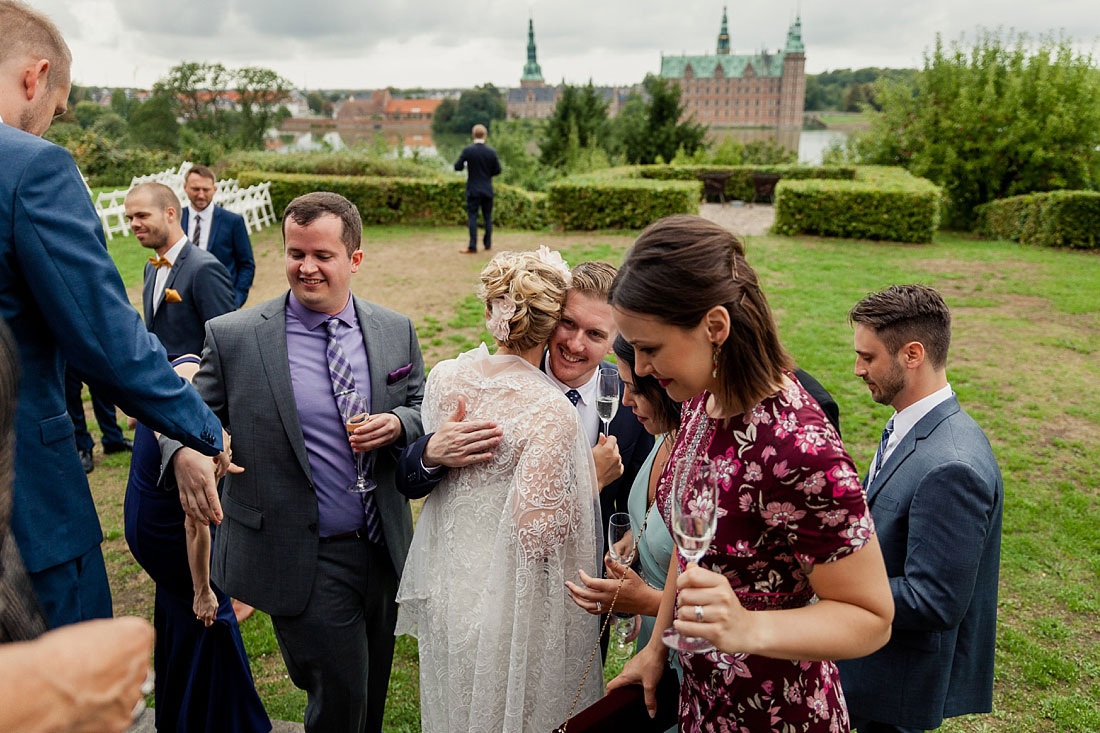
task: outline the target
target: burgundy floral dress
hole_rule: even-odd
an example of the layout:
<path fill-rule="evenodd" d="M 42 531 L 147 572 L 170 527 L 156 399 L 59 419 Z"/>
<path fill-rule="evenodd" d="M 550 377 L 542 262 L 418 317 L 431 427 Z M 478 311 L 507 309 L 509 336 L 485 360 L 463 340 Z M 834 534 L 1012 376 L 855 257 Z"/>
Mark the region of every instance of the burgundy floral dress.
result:
<path fill-rule="evenodd" d="M 707 392 L 684 404 L 682 428 L 668 465 L 691 453 L 692 447 L 726 470 L 719 488 L 717 529 L 709 549 L 699 565 L 725 575 L 745 608 L 752 610 L 801 608 L 817 600 L 799 564 L 830 563 L 863 547 L 875 530 L 854 464 L 816 401 L 791 377 L 792 385 L 759 403 L 749 414 L 718 422 L 706 415 Z M 833 662 L 788 661 L 753 655 L 712 652 L 696 655 L 680 654 L 684 672 L 680 701 L 680 729 L 689 733 L 716 732 L 761 733 L 847 732 L 850 725 L 837 669 Z M 671 472 L 667 468 L 658 488 L 657 500 L 666 524 L 670 524 Z"/>

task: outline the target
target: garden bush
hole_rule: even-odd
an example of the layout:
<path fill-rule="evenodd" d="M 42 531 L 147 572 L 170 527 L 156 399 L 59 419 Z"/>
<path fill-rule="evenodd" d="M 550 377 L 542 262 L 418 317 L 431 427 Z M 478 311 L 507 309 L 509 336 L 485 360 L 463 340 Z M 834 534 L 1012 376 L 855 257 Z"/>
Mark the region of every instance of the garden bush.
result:
<path fill-rule="evenodd" d="M 87 130 L 74 135 L 59 142 L 72 154 L 82 174 L 87 177 L 90 186 L 128 187 L 132 177 L 146 175 L 179 165 L 181 158 L 179 154 L 164 151 L 122 147 L 117 143 L 91 130 Z"/>
<path fill-rule="evenodd" d="M 637 168 L 612 168 L 592 174 L 572 176 L 550 184 L 548 198 L 549 216 L 553 223 L 567 230 L 587 230 L 616 228 L 641 229 L 660 218 L 676 214 L 698 214 L 702 188 L 701 181 L 653 180 L 636 177 Z"/>
<path fill-rule="evenodd" d="M 414 178 L 437 177 L 440 168 L 409 160 L 384 158 L 367 151 L 345 151 L 330 153 L 286 153 L 251 151 L 241 151 L 230 154 L 214 166 L 221 177 L 236 178 L 241 172 L 258 170 L 287 173 Z"/>
<path fill-rule="evenodd" d="M 899 167 L 861 166 L 855 169 L 855 180 L 781 180 L 776 188 L 774 233 L 787 235 L 814 234 L 827 236 L 923 243 L 930 242 L 938 226 L 941 197 L 940 189 L 929 181 L 914 176 Z"/>
<path fill-rule="evenodd" d="M 242 187 L 271 180 L 271 194 L 274 207 L 279 216 L 293 198 L 313 191 L 330 191 L 343 195 L 356 205 L 365 224 L 391 224 L 462 225 L 466 224 L 465 185 L 463 179 L 312 175 L 261 171 L 244 171 L 237 175 Z M 548 223 L 545 195 L 530 193 L 508 185 L 497 185 L 495 189 L 493 216 L 494 224 L 504 227 L 527 229 L 544 229 Z"/>
<path fill-rule="evenodd" d="M 755 173 L 778 174 L 788 180 L 817 179 L 853 179 L 855 175 L 855 168 L 851 166 L 827 166 L 777 165 L 741 165 L 737 166 L 708 164 L 694 165 L 657 165 L 638 166 L 638 174 L 641 178 L 667 180 L 697 180 L 701 174 L 729 172 L 733 174 L 727 181 L 725 189 L 726 199 L 750 201 L 755 193 L 751 175 Z"/>
<path fill-rule="evenodd" d="M 1028 194 L 995 200 L 979 206 L 975 210 L 979 231 L 986 236 L 1045 246 L 1100 249 L 1100 192 L 1063 190 L 1043 193 Z"/>

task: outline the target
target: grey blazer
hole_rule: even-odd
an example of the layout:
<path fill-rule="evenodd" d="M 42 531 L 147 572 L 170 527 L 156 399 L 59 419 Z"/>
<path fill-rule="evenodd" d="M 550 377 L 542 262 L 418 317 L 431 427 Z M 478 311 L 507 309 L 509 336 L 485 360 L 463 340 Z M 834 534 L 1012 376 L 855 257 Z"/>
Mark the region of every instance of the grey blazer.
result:
<path fill-rule="evenodd" d="M 169 271 L 155 316 L 153 312 L 153 297 L 156 269 L 150 262 L 145 265 L 143 291 L 143 310 L 146 328 L 158 337 L 170 357 L 189 353 L 200 354 L 202 350 L 206 321 L 234 310 L 234 288 L 227 269 L 212 255 L 187 241 Z M 181 298 L 181 302 L 166 302 L 165 297 L 169 289 L 176 291 Z"/>
<path fill-rule="evenodd" d="M 216 531 L 213 556 L 213 580 L 224 592 L 272 615 L 295 615 L 304 610 L 311 592 L 318 552 L 318 508 L 290 376 L 285 326 L 286 294 L 249 309 L 230 313 L 208 322 L 201 366 L 192 384 L 232 433 L 233 460 L 246 471 L 226 476 L 222 497 L 224 520 Z M 407 499 L 394 489 L 395 460 L 400 448 L 423 434 L 420 412 L 424 386 L 423 361 L 412 322 L 405 316 L 358 298 L 353 298 L 368 357 L 375 412 L 393 412 L 401 421 L 405 434 L 391 450 L 379 451 L 374 474 L 379 486 L 373 491 L 381 516 L 386 546 L 398 576 L 402 573 L 414 525 Z"/>
<path fill-rule="evenodd" d="M 1003 497 L 1002 477 L 985 434 L 951 396 L 921 419 L 891 453 L 867 495 L 885 562 L 895 606 L 892 636 L 886 647 L 864 658 L 838 662 L 844 692 L 852 717 L 925 730 L 938 727 L 945 717 L 991 711 Z"/>

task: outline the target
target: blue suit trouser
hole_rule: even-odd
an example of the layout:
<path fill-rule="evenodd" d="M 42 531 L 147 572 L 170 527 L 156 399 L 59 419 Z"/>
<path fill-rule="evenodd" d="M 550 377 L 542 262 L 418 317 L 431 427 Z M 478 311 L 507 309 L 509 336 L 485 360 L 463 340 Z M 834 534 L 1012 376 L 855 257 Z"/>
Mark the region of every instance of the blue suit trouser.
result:
<path fill-rule="evenodd" d="M 51 628 L 97 618 L 109 618 L 113 615 L 109 584 L 100 545 L 96 544 L 80 557 L 29 575 L 41 607 Z"/>
<path fill-rule="evenodd" d="M 480 211 L 484 219 L 484 246 L 486 250 L 491 248 L 493 196 L 489 195 L 467 194 L 467 207 L 469 238 L 468 248 L 476 252 L 477 244 L 478 212 Z"/>

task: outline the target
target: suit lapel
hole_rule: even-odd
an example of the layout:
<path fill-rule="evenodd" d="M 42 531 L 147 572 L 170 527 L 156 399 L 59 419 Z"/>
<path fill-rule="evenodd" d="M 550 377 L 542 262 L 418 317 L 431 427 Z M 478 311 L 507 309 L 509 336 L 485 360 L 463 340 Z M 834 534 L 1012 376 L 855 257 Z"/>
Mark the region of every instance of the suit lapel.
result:
<path fill-rule="evenodd" d="M 189 219 L 189 207 L 184 207 L 182 210 L 180 222 L 183 229 L 186 234 L 189 230 L 188 229 Z"/>
<path fill-rule="evenodd" d="M 189 241 L 185 243 L 176 259 L 175 263 L 170 267 L 165 283 L 165 291 L 173 286 L 178 276 L 187 266 L 187 258 L 194 245 Z M 158 306 L 158 311 L 163 302 L 163 292 L 161 302 Z"/>
<path fill-rule="evenodd" d="M 153 318 L 153 294 L 157 269 L 150 263 L 146 263 L 144 272 L 142 298 L 144 318 L 147 330 L 151 330 Z"/>
<path fill-rule="evenodd" d="M 302 431 L 296 406 L 290 372 L 286 336 L 286 298 L 281 301 L 277 301 L 267 310 L 261 313 L 262 319 L 256 330 L 260 353 L 265 373 L 285 431 L 292 445 L 295 455 L 307 477 L 312 478 Z"/>
<path fill-rule="evenodd" d="M 211 204 L 210 229 L 207 242 L 208 242 L 207 251 L 213 253 L 214 251 L 217 233 L 219 230 L 222 217 L 221 212 L 219 207 Z"/>
<path fill-rule="evenodd" d="M 914 451 L 918 441 L 925 439 L 946 419 L 960 410 L 959 402 L 953 394 L 951 397 L 935 407 L 919 421 L 904 437 L 891 453 L 879 471 L 867 493 L 867 500 L 870 505 L 881 489 L 896 471 Z"/>
<path fill-rule="evenodd" d="M 362 334 L 367 356 L 371 387 L 370 404 L 370 410 L 371 414 L 385 411 L 386 383 L 387 373 L 385 369 L 383 358 L 383 333 L 377 321 L 372 315 L 372 308 L 367 302 L 357 297 L 353 296 L 356 314 Z"/>

